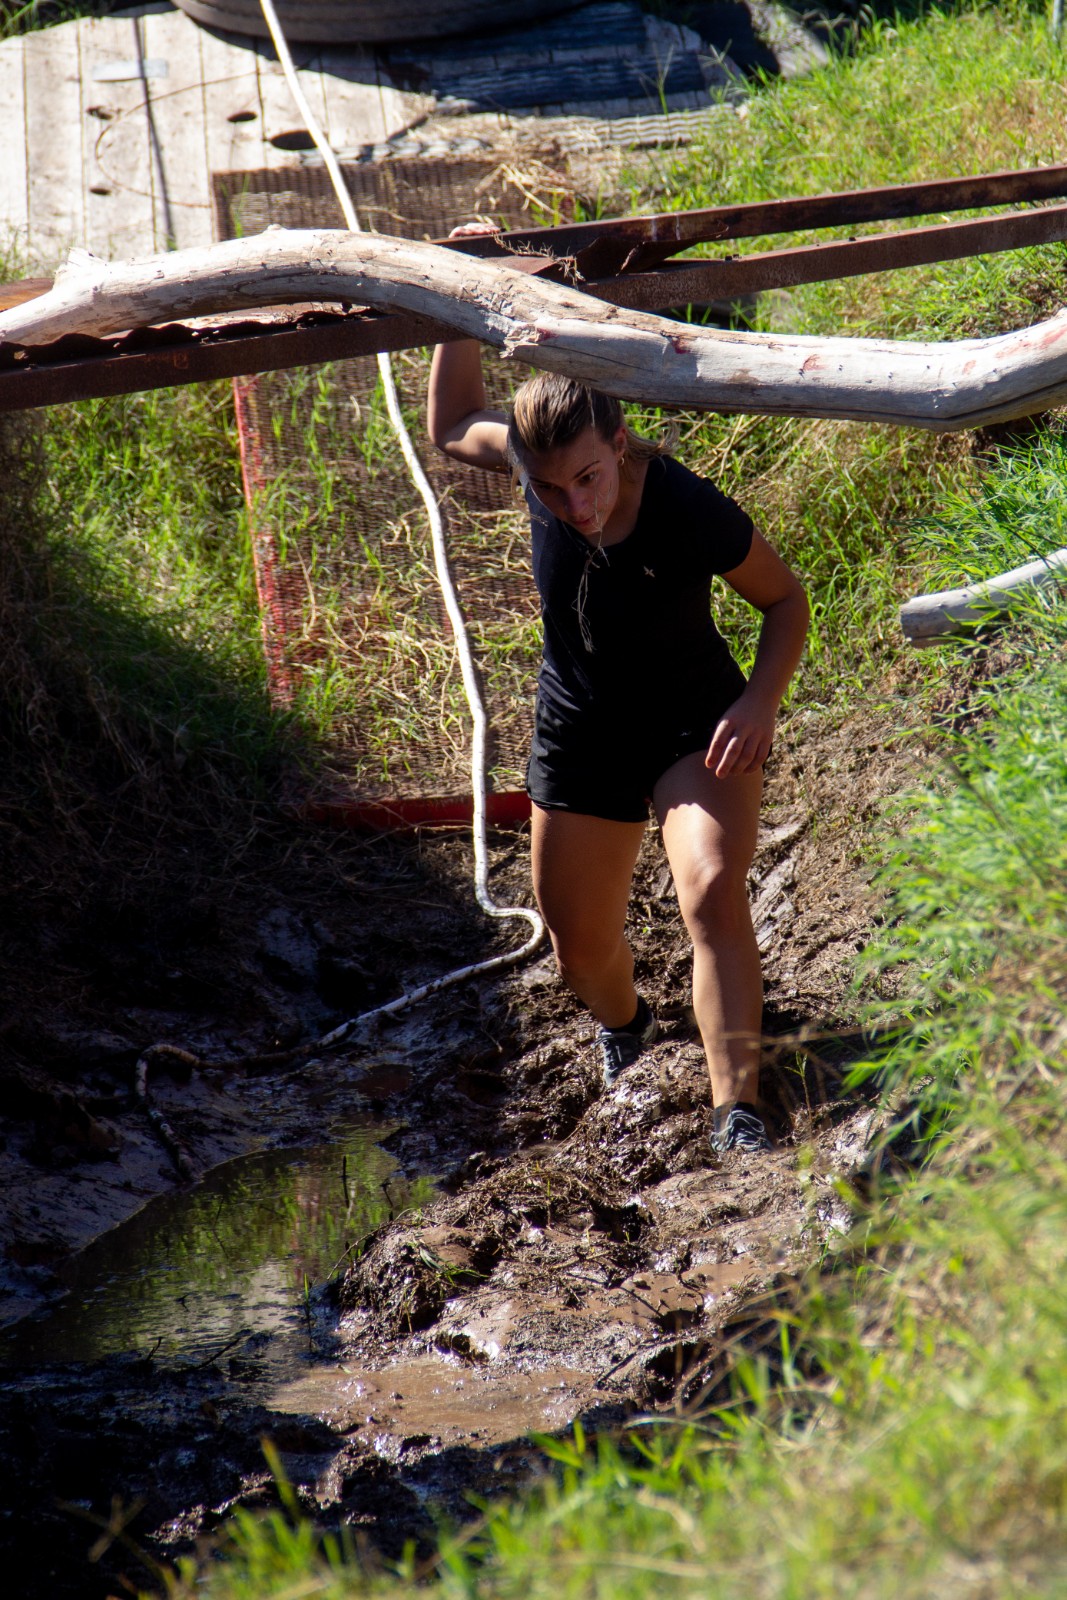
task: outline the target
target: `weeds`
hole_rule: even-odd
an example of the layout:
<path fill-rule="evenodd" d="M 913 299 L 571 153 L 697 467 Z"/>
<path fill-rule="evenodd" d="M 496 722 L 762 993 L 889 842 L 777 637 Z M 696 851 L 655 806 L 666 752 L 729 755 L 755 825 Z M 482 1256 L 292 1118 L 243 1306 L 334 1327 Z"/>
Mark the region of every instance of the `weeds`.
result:
<path fill-rule="evenodd" d="M 284 597 L 286 657 L 296 685 L 294 712 L 323 752 L 325 766 L 363 794 L 463 792 L 469 782 L 468 714 L 452 638 L 441 600 L 421 502 L 412 486 L 388 418 L 376 368 L 364 361 L 260 380 L 248 401 L 250 422 L 264 442 L 265 480 L 252 510 L 255 526 L 268 530 L 278 555 Z M 520 785 L 531 687 L 538 654 L 536 611 L 521 515 L 503 490 L 430 463 L 447 511 L 449 542 L 495 734 L 491 778 L 500 786 Z M 412 433 L 418 436 L 428 368 L 425 352 L 407 352 L 395 361 L 403 405 Z"/>
<path fill-rule="evenodd" d="M 83 680 L 107 742 L 134 759 L 134 728 L 179 771 L 205 761 L 220 777 L 235 765 L 246 773 L 271 766 L 278 733 L 267 710 L 255 625 L 258 616 L 241 529 L 242 510 L 232 458 L 218 447 L 232 436 L 227 389 L 203 388 L 68 409 L 36 435 L 38 486 L 25 488 L 19 528 L 27 578 L 33 569 L 50 598 L 46 615 L 39 618 L 38 636 L 82 663 Z"/>

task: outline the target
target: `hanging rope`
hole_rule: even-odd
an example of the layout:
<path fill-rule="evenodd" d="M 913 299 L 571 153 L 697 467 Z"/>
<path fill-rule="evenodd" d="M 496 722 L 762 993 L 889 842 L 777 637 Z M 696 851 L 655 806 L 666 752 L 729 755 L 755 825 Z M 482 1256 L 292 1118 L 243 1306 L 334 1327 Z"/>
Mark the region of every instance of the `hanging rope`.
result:
<path fill-rule="evenodd" d="M 402 416 L 391 362 L 388 355 L 380 352 L 377 359 L 389 417 L 413 481 L 425 506 L 429 524 L 437 579 L 456 644 L 463 684 L 473 724 L 471 767 L 473 809 L 474 893 L 483 913 L 495 919 L 525 919 L 532 931 L 524 944 L 513 951 L 456 969 L 345 1023 L 317 1042 L 322 1046 L 336 1045 L 361 1025 L 377 1017 L 392 1014 L 465 979 L 519 963 L 535 951 L 543 939 L 544 927 L 538 912 L 527 907 L 498 905 L 491 897 L 488 884 L 485 765 L 488 725 L 466 626 L 450 572 L 442 514 Z M 325 164 L 349 229 L 357 233 L 363 231 L 338 161 L 303 90 L 272 0 L 260 0 L 263 15 L 296 106 Z"/>

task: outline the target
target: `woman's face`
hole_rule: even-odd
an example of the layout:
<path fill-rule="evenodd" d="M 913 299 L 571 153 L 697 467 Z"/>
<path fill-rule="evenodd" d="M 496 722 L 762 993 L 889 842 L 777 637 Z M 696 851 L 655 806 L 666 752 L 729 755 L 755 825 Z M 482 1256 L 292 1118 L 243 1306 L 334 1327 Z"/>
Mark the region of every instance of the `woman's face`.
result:
<path fill-rule="evenodd" d="M 551 513 L 572 526 L 583 536 L 593 538 L 602 531 L 618 500 L 620 487 L 620 464 L 625 442 L 625 432 L 621 427 L 613 440 L 607 441 L 591 426 L 569 444 L 549 452 L 527 455 L 527 465 L 530 483 L 536 495 Z"/>

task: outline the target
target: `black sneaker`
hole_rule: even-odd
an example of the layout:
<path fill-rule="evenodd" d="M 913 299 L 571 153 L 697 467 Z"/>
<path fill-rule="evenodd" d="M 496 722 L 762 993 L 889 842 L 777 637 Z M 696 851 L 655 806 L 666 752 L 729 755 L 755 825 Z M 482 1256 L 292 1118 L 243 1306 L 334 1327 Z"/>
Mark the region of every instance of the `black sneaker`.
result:
<path fill-rule="evenodd" d="M 710 1143 L 713 1154 L 720 1155 L 731 1150 L 753 1153 L 770 1151 L 772 1146 L 764 1124 L 754 1106 L 744 1102 L 736 1102 L 729 1111 L 721 1127 L 715 1126 L 710 1135 Z"/>
<path fill-rule="evenodd" d="M 606 1086 L 611 1087 L 623 1071 L 632 1064 L 658 1036 L 658 1020 L 650 1013 L 647 1023 L 639 1030 L 599 1028 L 597 1039 L 597 1046 L 600 1057 L 603 1080 Z"/>

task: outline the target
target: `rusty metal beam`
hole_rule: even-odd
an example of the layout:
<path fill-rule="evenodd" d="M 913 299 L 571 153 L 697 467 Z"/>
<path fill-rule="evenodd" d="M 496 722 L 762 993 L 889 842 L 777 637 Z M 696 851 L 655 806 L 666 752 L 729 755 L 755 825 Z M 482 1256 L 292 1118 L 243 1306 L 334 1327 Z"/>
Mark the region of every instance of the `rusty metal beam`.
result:
<path fill-rule="evenodd" d="M 586 278 L 642 270 L 694 244 L 899 219 L 949 211 L 1046 200 L 1067 196 L 1067 164 L 948 179 L 758 202 L 506 232 L 496 235 L 434 241 L 459 252 L 485 257 L 506 257 L 518 252 L 533 252 L 558 258 L 586 254 L 581 266 Z M 36 278 L 0 286 L 0 310 L 47 292 L 52 279 Z M 603 245 L 604 261 L 595 263 L 593 249 Z"/>
<path fill-rule="evenodd" d="M 587 278 L 597 277 L 622 270 L 642 270 L 693 244 L 883 221 L 999 205 L 1041 201 L 1067 196 L 1067 164 L 826 194 L 510 232 L 498 235 L 440 242 L 468 254 L 497 257 L 519 249 L 575 256 L 590 252 L 580 264 Z"/>
<path fill-rule="evenodd" d="M 246 375 L 456 340 L 455 330 L 426 318 L 382 314 L 367 310 L 316 319 L 314 326 L 288 325 L 248 333 L 235 324 L 229 330 L 206 337 L 176 323 L 147 349 L 138 347 L 138 333 L 100 342 L 100 353 L 87 353 L 60 360 L 24 362 L 0 372 L 0 412 L 108 397 L 195 382 Z"/>
<path fill-rule="evenodd" d="M 46 293 L 51 289 L 54 281 L 51 277 L 26 279 L 0 284 L 0 311 L 25 303 Z"/>
<path fill-rule="evenodd" d="M 731 300 L 772 289 L 915 266 L 1067 240 L 1067 206 L 1061 206 L 839 241 L 714 260 L 685 259 L 642 273 L 627 273 L 582 287 L 597 297 L 632 309 L 649 310 Z"/>

